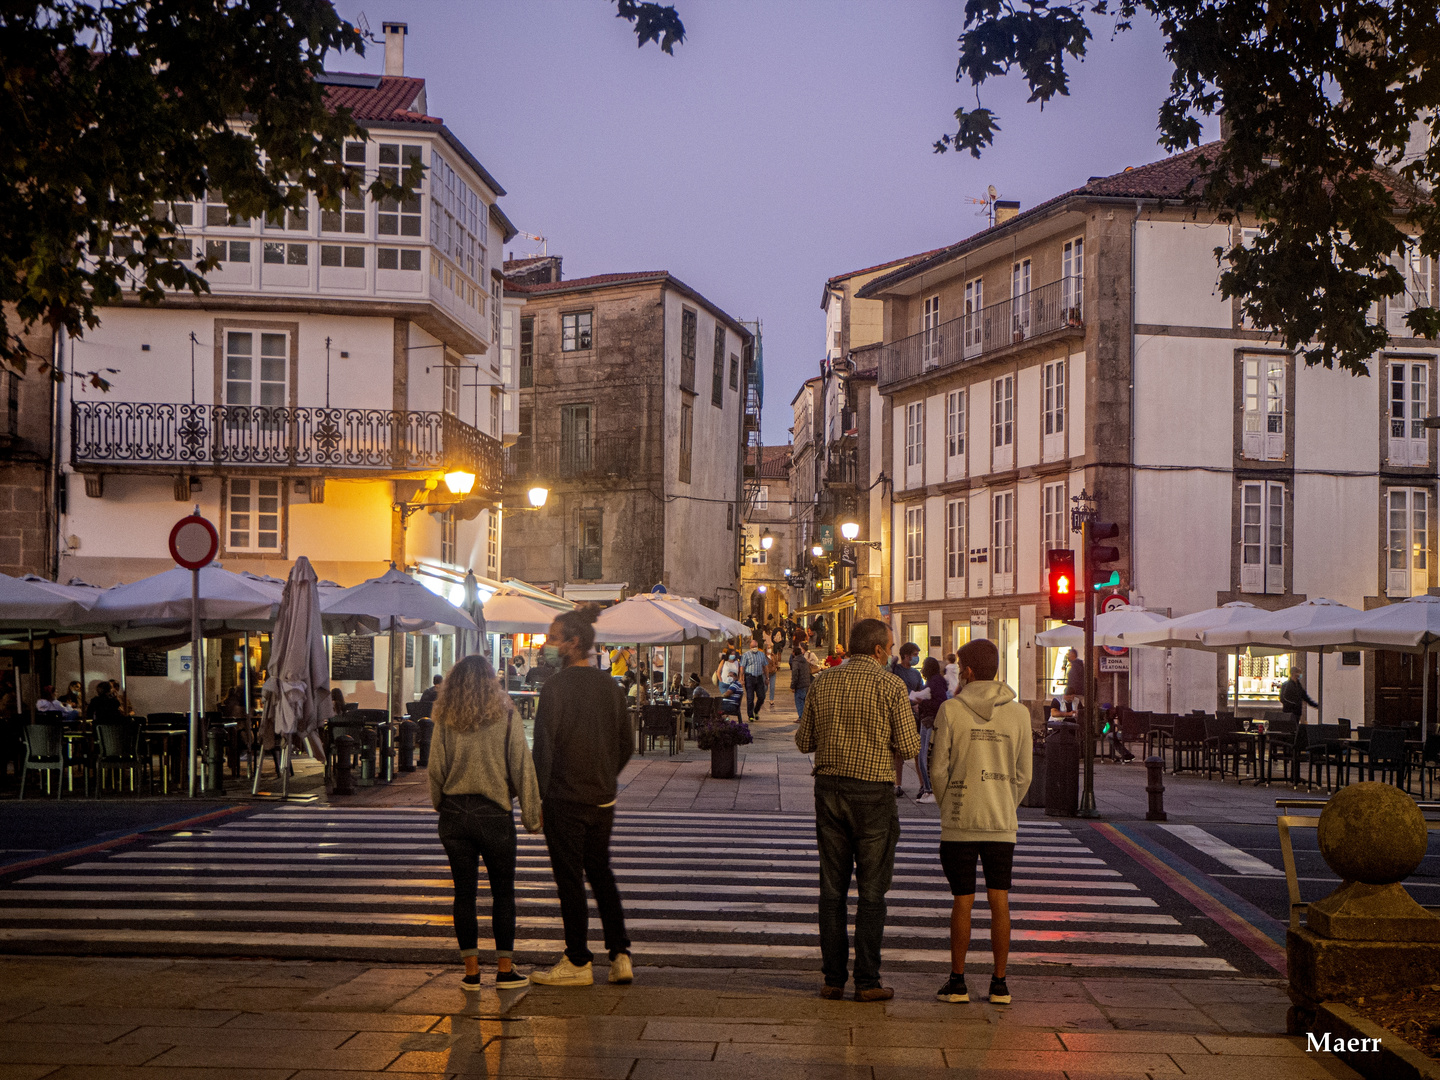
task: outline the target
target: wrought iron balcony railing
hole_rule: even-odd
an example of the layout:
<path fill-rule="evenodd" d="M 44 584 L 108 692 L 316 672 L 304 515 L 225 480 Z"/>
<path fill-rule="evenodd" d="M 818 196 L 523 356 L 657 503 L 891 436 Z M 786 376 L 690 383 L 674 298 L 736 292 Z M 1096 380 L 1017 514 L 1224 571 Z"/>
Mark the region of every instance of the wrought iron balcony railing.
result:
<path fill-rule="evenodd" d="M 459 469 L 475 473 L 477 492 L 499 492 L 503 449 L 498 441 L 447 413 L 369 409 L 250 406 L 84 401 L 72 405 L 71 460 L 76 467 L 135 465 L 217 466 L 221 465 L 410 472 Z"/>
<path fill-rule="evenodd" d="M 579 480 L 606 477 L 634 477 L 644 470 L 644 450 L 641 441 L 630 435 L 617 436 L 596 436 L 589 439 L 559 440 L 538 445 L 520 443 L 505 449 L 504 474 L 506 481 L 522 481 L 530 479 L 549 481 Z"/>
<path fill-rule="evenodd" d="M 1028 292 L 883 346 L 879 351 L 877 379 L 879 390 L 937 369 L 943 369 L 1017 343 L 1052 332 L 1067 329 L 1079 332 L 1084 328 L 1082 280 L 1069 277 L 1034 289 Z"/>

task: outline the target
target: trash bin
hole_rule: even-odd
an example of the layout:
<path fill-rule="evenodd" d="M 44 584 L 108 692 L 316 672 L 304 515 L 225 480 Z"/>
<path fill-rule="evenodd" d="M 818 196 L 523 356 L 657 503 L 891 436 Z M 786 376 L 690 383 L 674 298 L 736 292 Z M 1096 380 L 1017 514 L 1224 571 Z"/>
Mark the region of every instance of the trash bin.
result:
<path fill-rule="evenodd" d="M 1047 816 L 1075 816 L 1078 809 L 1080 749 L 1075 724 L 1060 724 L 1047 738 L 1045 752 L 1045 812 Z"/>
<path fill-rule="evenodd" d="M 1046 804 L 1046 773 L 1045 740 L 1037 735 L 1033 740 L 1031 782 L 1021 805 L 1032 808 L 1043 808 Z"/>

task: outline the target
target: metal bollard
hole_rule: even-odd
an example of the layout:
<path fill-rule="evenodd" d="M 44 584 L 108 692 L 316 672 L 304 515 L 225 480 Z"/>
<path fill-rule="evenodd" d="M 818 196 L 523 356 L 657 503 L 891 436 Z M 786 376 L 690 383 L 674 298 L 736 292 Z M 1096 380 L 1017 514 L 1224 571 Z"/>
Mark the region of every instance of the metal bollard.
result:
<path fill-rule="evenodd" d="M 1145 820 L 1160 821 L 1167 821 L 1167 815 L 1164 808 L 1164 762 L 1162 757 L 1152 755 L 1146 759 L 1147 779 L 1146 789 L 1149 802 Z"/>
<path fill-rule="evenodd" d="M 206 783 L 204 789 L 209 794 L 225 794 L 223 772 L 225 760 L 225 753 L 223 741 L 223 731 L 219 725 L 211 725 L 207 731 L 205 756 L 206 760 Z"/>
<path fill-rule="evenodd" d="M 378 761 L 378 733 L 369 728 L 363 730 L 360 751 L 360 771 L 359 782 L 360 786 L 371 786 L 375 784 Z"/>
<path fill-rule="evenodd" d="M 420 768 L 427 768 L 433 730 L 433 720 L 426 717 L 418 720 L 419 750 L 419 757 L 418 764 Z"/>
<path fill-rule="evenodd" d="M 399 772 L 410 772 L 415 771 L 414 759 L 417 732 L 415 722 L 407 719 L 399 724 Z"/>
<path fill-rule="evenodd" d="M 345 796 L 354 795 L 353 770 L 356 751 L 355 739 L 347 734 L 343 734 L 334 740 L 335 762 L 333 767 L 334 795 Z"/>

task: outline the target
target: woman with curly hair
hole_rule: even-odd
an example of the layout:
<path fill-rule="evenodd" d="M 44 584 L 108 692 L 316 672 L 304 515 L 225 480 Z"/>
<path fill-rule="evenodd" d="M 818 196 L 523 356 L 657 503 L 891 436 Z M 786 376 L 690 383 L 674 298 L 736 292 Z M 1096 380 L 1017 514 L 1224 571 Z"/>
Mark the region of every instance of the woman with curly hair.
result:
<path fill-rule="evenodd" d="M 529 985 L 529 979 L 512 968 L 516 920 L 515 887 L 517 836 L 511 800 L 519 795 L 522 821 L 528 833 L 541 828 L 541 803 L 536 774 L 521 722 L 489 661 L 477 654 L 460 660 L 444 680 L 432 710 L 434 728 L 428 768 L 432 803 L 439 814 L 438 833 L 451 867 L 454 888 L 453 924 L 465 968 L 462 984 L 466 990 L 480 990 L 477 903 L 479 860 L 484 860 L 492 903 L 492 927 L 497 964 L 496 989 L 513 989 Z"/>

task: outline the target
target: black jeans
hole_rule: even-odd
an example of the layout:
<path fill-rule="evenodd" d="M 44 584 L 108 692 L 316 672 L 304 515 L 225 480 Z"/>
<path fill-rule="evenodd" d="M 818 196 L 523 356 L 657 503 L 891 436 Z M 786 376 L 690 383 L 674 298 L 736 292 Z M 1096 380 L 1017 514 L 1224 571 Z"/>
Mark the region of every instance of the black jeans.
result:
<path fill-rule="evenodd" d="M 513 956 L 516 922 L 515 882 L 517 841 L 513 812 L 479 795 L 446 795 L 442 803 L 438 827 L 439 836 L 450 864 L 454 886 L 453 916 L 455 932 L 462 956 L 477 955 L 478 930 L 477 905 L 479 859 L 483 858 L 490 887 L 492 929 L 497 957 Z"/>
<path fill-rule="evenodd" d="M 605 944 L 611 959 L 630 949 L 619 892 L 610 863 L 610 840 L 614 819 L 614 807 L 599 807 L 581 803 L 548 799 L 543 804 L 544 831 L 560 902 L 566 947 L 565 955 L 576 966 L 590 963 L 594 957 L 588 946 L 588 912 L 584 882 L 588 878 L 601 919 Z"/>
<path fill-rule="evenodd" d="M 746 703 L 747 719 L 753 719 L 758 716 L 766 699 L 767 679 L 765 675 L 754 675 L 746 673 L 744 677 L 746 696 Z"/>
<path fill-rule="evenodd" d="M 891 885 L 900 826 L 893 784 L 818 774 L 815 778 L 816 821 L 820 877 L 819 926 L 824 980 L 827 986 L 842 987 L 846 984 L 849 952 L 847 897 L 853 870 L 858 890 L 855 926 L 854 982 L 857 990 L 880 986 L 880 957 L 887 907 L 885 897 Z"/>

